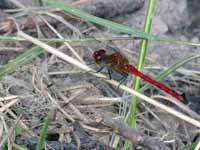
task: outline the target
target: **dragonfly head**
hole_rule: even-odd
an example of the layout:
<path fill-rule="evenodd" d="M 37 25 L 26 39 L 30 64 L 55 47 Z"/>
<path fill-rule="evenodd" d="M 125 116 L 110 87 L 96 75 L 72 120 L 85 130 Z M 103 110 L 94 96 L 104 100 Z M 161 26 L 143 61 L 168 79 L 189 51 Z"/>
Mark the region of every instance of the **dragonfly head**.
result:
<path fill-rule="evenodd" d="M 103 59 L 105 55 L 106 51 L 103 49 L 102 49 L 95 51 L 93 54 L 93 58 L 94 58 L 96 63 L 98 64 L 101 63 L 101 62 Z"/>

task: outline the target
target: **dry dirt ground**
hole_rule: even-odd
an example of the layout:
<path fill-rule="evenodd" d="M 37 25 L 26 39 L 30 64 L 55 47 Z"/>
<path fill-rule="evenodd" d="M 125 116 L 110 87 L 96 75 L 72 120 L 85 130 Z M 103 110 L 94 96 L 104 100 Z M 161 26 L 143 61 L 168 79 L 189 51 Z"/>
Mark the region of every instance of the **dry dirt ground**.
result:
<path fill-rule="evenodd" d="M 16 69 L 16 72 L 7 75 L 2 78 L 0 84 L 0 93 L 1 97 L 6 97 L 12 95 L 20 96 L 20 100 L 2 115 L 0 123 L 0 140 L 5 139 L 5 123 L 8 128 L 9 139 L 5 141 L 12 146 L 14 140 L 17 145 L 25 145 L 32 149 L 36 149 L 37 140 L 42 124 L 50 111 L 52 116 L 48 131 L 46 149 L 84 149 L 111 149 L 108 145 L 112 145 L 116 136 L 112 128 L 101 122 L 103 114 L 110 118 L 122 116 L 126 113 L 130 102 L 130 95 L 108 84 L 101 79 L 94 77 L 48 53 L 44 52 L 25 65 Z M 138 109 L 137 131 L 147 136 L 161 140 L 170 149 L 175 150 L 185 145 L 198 141 L 199 137 L 199 130 L 195 127 L 170 115 L 165 112 L 139 100 Z M 152 34 L 164 37 L 171 37 L 182 40 L 189 40 L 195 42 L 199 42 L 199 35 L 198 9 L 195 0 L 188 2 L 185 0 L 160 0 L 156 1 L 155 12 L 153 17 Z M 128 4 L 133 1 L 135 6 L 129 8 L 121 6 L 121 10 L 117 9 L 119 1 L 115 0 L 110 2 L 97 0 L 79 1 L 65 0 L 66 3 L 76 3 L 75 5 L 80 8 L 94 14 L 131 27 L 143 29 L 145 17 L 145 11 L 147 8 L 147 2 L 142 0 L 126 0 Z M 199 58 L 185 65 L 164 80 L 162 81 L 181 93 L 186 93 L 188 100 L 187 107 L 183 109 L 170 102 L 165 100 L 160 102 L 182 112 L 190 111 L 189 115 L 199 120 L 200 100 L 200 71 Z M 75 57 L 69 49 L 73 49 L 78 53 L 79 57 L 93 68 L 98 70 L 100 66 L 95 65 L 91 54 L 96 50 L 103 48 L 112 51 L 112 49 L 119 51 L 130 60 L 130 64 L 136 64 L 139 53 L 139 46 L 140 40 L 136 40 L 132 41 L 128 40 L 82 42 L 73 42 L 55 45 L 59 50 L 73 57 Z M 68 25 L 61 23 L 54 24 L 55 32 L 47 26 L 45 26 L 24 30 L 30 35 L 41 38 L 51 38 L 60 35 L 66 38 L 87 37 L 100 37 L 105 39 L 108 37 L 127 37 L 127 35 L 121 33 L 117 33 L 77 18 L 67 20 Z M 149 41 L 147 56 L 144 72 L 153 76 L 173 64 L 187 56 L 199 54 L 199 47 L 164 42 Z M 4 65 L 21 54 L 27 49 L 31 48 L 33 45 L 27 42 L 0 42 L 0 65 Z M 11 129 L 14 128 L 15 117 L 20 117 L 30 132 L 23 131 L 21 135 L 15 136 Z M 147 96 L 159 95 L 167 95 L 153 88 L 144 92 Z M 20 4 L 32 7 L 36 5 L 32 0 L 19 0 Z M 14 16 L 16 20 L 24 17 L 25 11 L 23 11 Z M 1 20 L 12 14 L 5 11 L 1 13 Z M 124 84 L 131 86 L 133 77 L 129 77 Z M 144 149 L 145 145 L 136 145 L 135 149 Z M 121 77 L 115 72 L 113 78 L 118 79 Z M 9 35 L 15 35 L 15 31 L 11 33 L 3 33 Z M 36 17 L 34 10 L 30 16 Z M 121 141 L 118 146 L 121 147 L 123 143 Z M 1 103 L 1 106 L 8 102 Z M 104 3 L 109 3 L 105 6 L 104 7 Z"/>

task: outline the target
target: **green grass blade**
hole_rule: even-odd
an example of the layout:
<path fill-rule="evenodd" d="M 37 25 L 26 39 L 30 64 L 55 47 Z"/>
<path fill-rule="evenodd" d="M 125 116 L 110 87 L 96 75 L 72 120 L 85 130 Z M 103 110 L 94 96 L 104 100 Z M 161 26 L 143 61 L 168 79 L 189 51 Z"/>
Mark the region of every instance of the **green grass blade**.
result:
<path fill-rule="evenodd" d="M 48 130 L 48 125 L 49 127 L 50 122 L 52 119 L 52 113 L 49 113 L 44 122 L 42 128 L 40 132 L 39 142 L 38 142 L 36 150 L 43 150 L 45 141 L 46 139 L 47 134 Z"/>
<path fill-rule="evenodd" d="M 140 71 L 142 71 L 145 63 L 146 54 L 147 52 L 148 40 L 145 40 L 145 39 L 141 41 L 140 52 L 139 56 L 138 61 L 137 69 Z M 146 20 L 145 18 L 144 32 L 149 33 L 150 33 L 152 21 L 152 17 L 154 8 L 154 0 L 149 0 L 149 2 L 147 11 Z M 134 96 L 131 98 L 131 102 L 132 112 L 129 117 L 131 117 L 128 120 L 129 125 L 131 125 L 133 127 L 137 126 L 136 125 L 136 117 L 135 119 L 136 113 L 137 99 L 138 98 Z M 136 90 L 138 90 L 140 86 L 140 82 L 141 78 L 137 77 L 136 76 L 135 81 L 133 87 Z"/>
<path fill-rule="evenodd" d="M 192 55 L 188 57 L 188 56 L 184 58 L 183 58 L 176 63 L 172 65 L 167 69 L 158 74 L 154 79 L 158 80 L 159 81 L 163 79 L 175 71 L 179 68 L 186 64 L 187 63 L 195 59 L 196 59 L 200 58 L 200 54 L 195 54 L 197 55 Z M 152 85 L 148 83 L 146 84 L 144 84 L 146 85 L 142 87 L 139 91 L 143 91 L 148 89 L 152 87 Z"/>
<path fill-rule="evenodd" d="M 24 145 L 18 145 L 14 143 L 13 146 L 13 150 L 29 150 L 29 148 L 28 148 Z"/>
<path fill-rule="evenodd" d="M 126 117 L 127 118 L 127 122 L 130 126 L 135 127 L 136 127 L 136 120 L 137 120 L 136 116 L 137 102 L 137 98 L 136 96 L 132 96 L 131 99 L 131 106 L 129 108 L 129 112 Z M 153 0 L 149 0 L 148 5 L 145 21 L 144 30 L 145 33 L 150 33 L 151 29 L 152 22 L 152 18 L 154 9 L 155 1 Z M 147 39 L 143 39 L 141 42 L 140 49 L 140 53 L 139 55 L 137 69 L 140 71 L 142 71 L 145 63 L 146 53 L 147 53 L 148 41 Z M 140 87 L 140 82 L 141 78 L 137 77 L 136 77 L 134 82 L 133 89 L 138 90 Z M 131 144 L 129 141 L 126 141 L 124 146 L 124 150 L 128 150 Z"/>
<path fill-rule="evenodd" d="M 6 75 L 15 71 L 17 68 L 30 61 L 35 57 L 42 53 L 43 52 L 42 48 L 34 47 L 36 48 L 32 48 L 32 49 L 27 51 L 19 56 L 15 59 L 11 61 L 7 64 L 0 67 L 0 78 L 1 78 Z"/>
<path fill-rule="evenodd" d="M 0 36 L 0 41 L 11 41 L 9 42 L 14 41 L 12 42 L 19 41 L 24 41 L 24 39 L 14 36 L 6 36 L 2 35 L 4 36 Z"/>
<path fill-rule="evenodd" d="M 119 37 L 115 36 L 117 37 L 111 37 L 97 38 L 99 37 L 91 38 L 65 38 L 61 39 L 57 38 L 53 38 L 43 39 L 44 38 L 40 39 L 42 38 L 38 39 L 38 40 L 46 42 L 61 42 L 59 43 L 66 42 L 85 42 L 100 41 L 104 42 L 105 41 L 109 41 L 113 40 L 111 41 L 118 40 L 132 40 L 132 38 L 130 37 Z M 0 36 L 0 41 L 10 41 L 8 42 L 15 41 L 13 42 L 18 41 L 26 41 L 25 39 L 14 36 Z"/>
<path fill-rule="evenodd" d="M 158 41 L 169 42 L 173 43 L 191 45 L 196 46 L 200 46 L 200 43 L 196 43 L 188 41 L 182 41 L 172 38 L 165 38 L 158 36 L 152 35 L 144 32 L 138 29 L 125 26 L 125 25 L 120 24 L 104 19 L 89 14 L 74 7 L 66 4 L 63 1 L 59 0 L 44 0 L 44 2 L 45 2 L 50 5 L 50 6 L 59 8 L 65 11 L 66 12 L 79 17 L 87 21 L 89 21 L 98 24 L 115 31 L 129 34 L 135 36 L 150 40 Z"/>
<path fill-rule="evenodd" d="M 33 48 L 29 50 L 28 50 L 22 54 L 18 56 L 18 57 L 6 64 L 0 67 L 0 79 L 4 76 L 13 72 L 19 67 L 29 62 L 34 58 L 40 54 L 43 53 L 43 49 L 38 47 L 35 47 Z M 48 44 L 53 44 L 53 42 L 52 42 Z"/>
<path fill-rule="evenodd" d="M 179 150 L 194 150 L 198 143 L 199 142 L 194 142 L 194 143 L 184 146 L 178 149 Z"/>

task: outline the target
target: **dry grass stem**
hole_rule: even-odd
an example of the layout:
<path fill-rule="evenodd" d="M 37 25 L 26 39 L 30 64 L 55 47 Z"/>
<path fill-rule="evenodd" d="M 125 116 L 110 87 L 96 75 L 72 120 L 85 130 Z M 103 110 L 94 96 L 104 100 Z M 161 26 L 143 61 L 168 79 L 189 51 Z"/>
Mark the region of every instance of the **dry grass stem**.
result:
<path fill-rule="evenodd" d="M 67 119 L 73 122 L 76 121 L 70 116 L 72 115 L 70 115 L 64 110 L 62 108 L 56 100 L 48 93 L 47 94 L 47 95 L 51 101 L 59 111 L 61 111 Z"/>
<path fill-rule="evenodd" d="M 122 98 L 120 97 L 111 98 L 109 97 L 88 97 L 86 98 L 81 100 L 81 102 L 83 102 L 85 104 L 97 104 L 101 103 L 99 104 L 112 103 L 110 104 L 117 103 L 121 103 L 122 102 Z"/>
<path fill-rule="evenodd" d="M 12 100 L 12 101 L 8 103 L 3 105 L 2 107 L 1 105 L 0 112 L 2 113 L 8 109 L 10 107 L 16 104 L 19 100 L 20 99 L 16 99 Z"/>
<path fill-rule="evenodd" d="M 0 48 L 0 52 L 3 51 L 3 52 L 6 51 L 7 53 L 7 51 L 20 52 L 20 53 L 24 51 L 24 49 L 19 47 L 2 47 Z"/>
<path fill-rule="evenodd" d="M 28 131 L 28 133 L 32 136 L 36 135 L 30 130 L 29 131 L 29 127 L 21 121 L 19 122 L 20 124 L 23 128 L 24 129 L 27 131 Z M 12 116 L 16 121 L 17 119 L 17 117 L 8 107 L 7 112 L 10 116 Z M 0 104 L 1 107 L 4 106 L 4 105 L 1 101 Z"/>
<path fill-rule="evenodd" d="M 58 75 L 69 74 L 73 74 L 82 73 L 81 69 L 80 71 L 76 70 L 78 71 L 74 70 L 76 71 L 60 71 L 48 72 L 48 75 Z"/>
<path fill-rule="evenodd" d="M 88 83 L 84 83 L 84 85 L 76 85 L 68 87 L 62 89 L 61 88 L 62 92 L 73 90 L 82 89 L 88 89 L 93 88 L 93 85 Z"/>
<path fill-rule="evenodd" d="M 68 47 L 70 51 L 74 54 L 77 59 L 83 63 L 85 62 L 83 60 L 79 55 L 74 49 L 68 42 L 64 42 L 64 45 Z M 41 16 L 40 17 L 47 25 L 60 39 L 64 39 L 64 38 L 53 26 L 48 23 L 48 21 L 46 21 L 46 19 Z M 57 19 L 58 19 L 65 24 L 67 24 L 69 27 L 69 25 L 62 17 L 52 14 L 48 13 L 48 15 Z M 79 29 L 75 29 L 73 30 L 77 30 Z M 81 33 L 79 32 L 78 32 L 79 34 Z M 71 28 L 71 25 L 70 26 Z M 73 26 L 72 27 L 73 29 Z"/>
<path fill-rule="evenodd" d="M 68 104 L 69 107 L 72 111 L 73 109 L 73 111 L 79 118 L 80 119 L 84 121 L 85 123 L 89 123 L 89 121 L 87 117 L 83 114 L 71 103 L 69 102 L 72 100 L 82 93 L 82 91 L 78 93 L 78 94 L 74 96 L 69 98 L 69 99 L 63 94 L 59 91 L 53 86 L 52 89 L 53 87 L 54 92 L 56 92 L 61 99 L 66 103 L 64 104 Z"/>
<path fill-rule="evenodd" d="M 0 102 L 4 101 L 8 101 L 13 100 L 18 98 L 18 96 L 16 96 L 12 95 L 14 96 L 1 97 L 0 98 Z"/>
<path fill-rule="evenodd" d="M 84 124 L 81 124 L 82 127 L 87 130 L 98 133 L 108 133 L 111 131 L 108 130 L 95 128 Z"/>
<path fill-rule="evenodd" d="M 1 142 L 0 140 L 0 147 L 3 147 L 3 145 L 6 141 L 7 139 L 8 141 L 8 149 L 11 150 L 12 150 L 12 145 L 10 141 L 10 137 L 12 136 L 14 131 L 16 127 L 21 121 L 21 117 L 18 117 L 16 120 L 14 125 L 9 129 L 8 129 L 6 124 L 4 120 L 4 117 L 3 119 L 1 115 L 1 120 L 3 121 L 5 132 L 6 130 L 6 134 L 2 140 Z"/>
<path fill-rule="evenodd" d="M 174 104 L 180 108 L 181 109 L 183 109 L 181 110 L 187 113 L 191 116 L 197 119 L 200 119 L 200 117 L 197 113 L 192 110 L 187 106 L 185 105 L 173 98 L 168 98 L 164 96 L 154 96 L 151 98 L 156 99 L 161 99 L 172 102 Z"/>

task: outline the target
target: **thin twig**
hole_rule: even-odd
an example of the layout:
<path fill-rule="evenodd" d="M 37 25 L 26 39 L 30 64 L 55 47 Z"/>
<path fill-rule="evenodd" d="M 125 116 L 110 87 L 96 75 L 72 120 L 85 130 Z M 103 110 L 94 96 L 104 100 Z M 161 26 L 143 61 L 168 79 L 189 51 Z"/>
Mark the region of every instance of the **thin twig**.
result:
<path fill-rule="evenodd" d="M 17 97 L 19 96 L 16 96 L 12 95 L 14 96 L 1 97 L 0 98 L 0 102 L 3 101 L 9 101 L 15 99 L 19 98 Z"/>
<path fill-rule="evenodd" d="M 156 99 L 162 99 L 168 101 L 169 101 L 174 104 L 187 113 L 191 116 L 197 118 L 195 119 L 200 119 L 200 117 L 197 113 L 190 109 L 189 108 L 189 107 L 181 103 L 175 99 L 173 98 L 168 98 L 164 96 L 154 96 L 151 98 Z"/>

